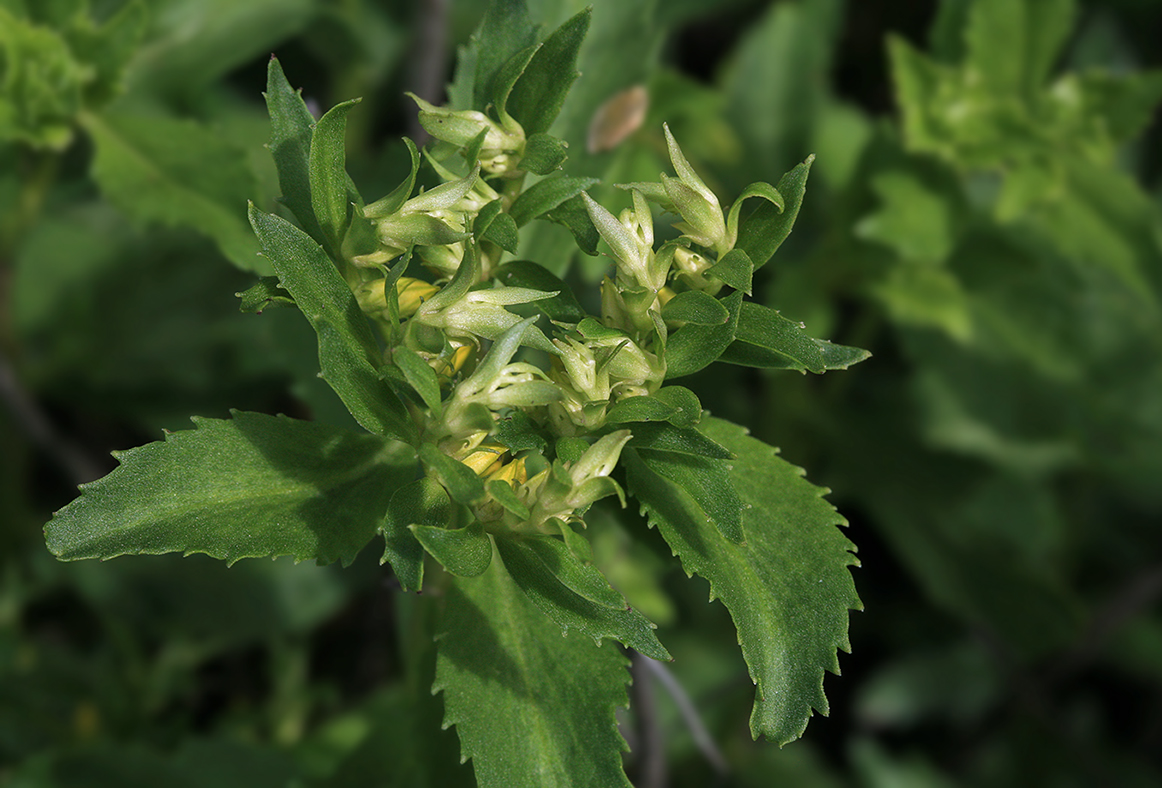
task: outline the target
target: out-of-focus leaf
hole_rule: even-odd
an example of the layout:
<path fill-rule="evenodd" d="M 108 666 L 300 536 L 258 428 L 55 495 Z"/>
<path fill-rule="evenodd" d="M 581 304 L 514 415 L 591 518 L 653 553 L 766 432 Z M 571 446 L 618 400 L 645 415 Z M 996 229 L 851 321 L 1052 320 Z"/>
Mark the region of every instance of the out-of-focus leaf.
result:
<path fill-rule="evenodd" d="M 298 559 L 350 562 L 373 535 L 392 492 L 411 474 L 411 451 L 373 436 L 363 436 L 312 423 L 236 411 L 232 420 L 194 419 L 196 430 L 168 434 L 166 440 L 116 454 L 122 465 L 102 480 L 82 486 L 82 496 L 58 512 L 45 529 L 48 546 L 58 557 L 69 560 L 147 553 L 200 552 L 232 562 L 244 557 L 291 555 Z"/>
<path fill-rule="evenodd" d="M 158 221 L 167 225 L 191 227 L 213 238 L 226 257 L 243 270 L 270 273 L 257 255 L 258 247 L 244 220 L 243 206 L 257 188 L 242 152 L 196 123 L 164 117 L 106 113 L 85 115 L 82 121 L 97 146 L 92 173 L 110 200 L 127 214 L 141 221 Z"/>

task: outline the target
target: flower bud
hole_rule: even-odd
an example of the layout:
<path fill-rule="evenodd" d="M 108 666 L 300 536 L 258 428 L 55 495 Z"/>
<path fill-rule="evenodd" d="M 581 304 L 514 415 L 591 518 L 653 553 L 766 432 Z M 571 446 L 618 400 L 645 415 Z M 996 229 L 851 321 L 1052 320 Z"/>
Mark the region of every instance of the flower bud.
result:
<path fill-rule="evenodd" d="M 412 94 L 408 93 L 420 108 L 418 116 L 421 126 L 436 139 L 461 147 L 469 146 L 484 131 L 485 136 L 478 155 L 478 163 L 486 171 L 498 175 L 517 169 L 525 144 L 525 135 L 523 129 L 515 120 L 505 116 L 505 123 L 499 124 L 481 112 L 473 110 L 454 111 L 448 108 L 437 107 Z"/>

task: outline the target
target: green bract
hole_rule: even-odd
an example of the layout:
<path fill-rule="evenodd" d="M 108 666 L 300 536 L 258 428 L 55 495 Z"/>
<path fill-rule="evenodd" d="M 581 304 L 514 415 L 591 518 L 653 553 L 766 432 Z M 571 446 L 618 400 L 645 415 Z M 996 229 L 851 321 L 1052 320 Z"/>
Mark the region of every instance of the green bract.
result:
<path fill-rule="evenodd" d="M 152 552 L 204 552 L 228 560 L 257 555 L 348 561 L 378 533 L 385 537 L 385 556 L 403 588 L 439 601 L 436 684 L 482 786 L 545 786 L 563 774 L 582 786 L 624 785 L 614 711 L 625 702 L 624 646 L 656 660 L 670 659 L 649 620 L 608 583 L 586 537 L 586 518 L 596 502 L 609 498 L 656 526 L 687 572 L 702 575 L 730 612 L 757 691 L 751 731 L 783 743 L 800 736 L 813 709 L 826 713 L 821 673 L 838 670 L 834 649 L 847 648 L 846 611 L 860 608 L 848 570 L 854 549 L 835 527 L 845 522 L 796 468 L 734 424 L 705 418 L 692 391 L 665 383 L 715 362 L 825 373 L 865 359 L 867 352 L 814 339 L 776 311 L 745 300 L 754 274 L 786 236 L 803 196 L 809 159 L 778 182 L 749 185 L 726 210 L 664 128 L 674 175 L 627 185 L 633 206 L 616 214 L 586 194 L 593 180 L 550 174 L 566 160 L 566 143 L 548 134 L 569 85 L 590 12 L 575 16 L 542 41 L 514 3 L 494 5 L 453 89 L 454 107 L 436 107 L 417 97 L 420 123 L 436 140 L 422 153 L 409 142 L 409 174 L 395 191 L 367 202 L 345 170 L 344 134 L 356 101 L 341 103 L 315 121 L 272 59 L 266 94 L 273 127 L 271 145 L 290 221 L 251 205 L 250 223 L 276 279 L 262 280 L 242 301 L 250 312 L 274 302 L 298 307 L 317 335 L 320 373 L 367 434 L 243 412 L 121 455 L 122 467 L 59 512 L 46 529 L 49 547 L 64 559 Z M 514 260 L 522 231 L 535 218 L 559 221 L 567 214 L 584 250 L 585 218 L 610 250 L 612 271 L 591 298 L 579 298 L 546 260 Z M 677 216 L 680 236 L 656 248 L 651 200 Z M 423 160 L 439 182 L 418 190 Z M 601 303 L 600 314 L 587 315 L 581 303 Z M 751 197 L 762 207 L 745 214 L 740 206 Z M 527 173 L 549 176 L 525 188 Z"/>

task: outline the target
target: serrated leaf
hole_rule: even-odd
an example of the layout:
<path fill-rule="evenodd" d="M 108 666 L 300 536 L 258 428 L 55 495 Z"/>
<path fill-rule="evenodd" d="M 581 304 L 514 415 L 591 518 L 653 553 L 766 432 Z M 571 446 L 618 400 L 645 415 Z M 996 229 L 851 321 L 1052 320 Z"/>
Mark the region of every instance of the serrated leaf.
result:
<path fill-rule="evenodd" d="M 278 277 L 272 276 L 270 277 L 263 277 L 254 285 L 246 290 L 235 295 L 241 299 L 240 311 L 246 313 L 255 313 L 259 314 L 264 310 L 271 307 L 290 306 L 295 306 L 294 299 L 288 296 L 287 291 L 280 289 Z"/>
<path fill-rule="evenodd" d="M 479 522 L 473 521 L 462 528 L 456 529 L 424 525 L 411 525 L 410 529 L 416 538 L 430 554 L 434 557 L 452 574 L 461 577 L 475 577 L 487 570 L 492 558 L 492 543 Z"/>
<path fill-rule="evenodd" d="M 767 263 L 789 235 L 802 205 L 809 171 L 814 159 L 813 155 L 781 177 L 776 189 L 786 203 L 781 207 L 772 202 L 765 201 L 740 220 L 738 238 L 735 248 L 745 251 L 757 270 Z"/>
<path fill-rule="evenodd" d="M 744 250 L 736 248 L 726 254 L 707 270 L 706 273 L 717 278 L 727 285 L 748 295 L 752 293 L 752 284 L 754 265 L 750 258 Z"/>
<path fill-rule="evenodd" d="M 96 147 L 92 173 L 109 200 L 136 220 L 193 228 L 209 236 L 232 263 L 244 270 L 266 274 L 255 241 L 243 222 L 242 205 L 258 190 L 242 151 L 196 123 L 163 116 L 144 116 L 107 112 L 82 115 L 82 120 Z"/>
<path fill-rule="evenodd" d="M 538 175 L 548 175 L 560 169 L 562 164 L 567 158 L 567 144 L 558 138 L 542 133 L 532 135 L 528 139 L 520 163 L 520 168 Z"/>
<path fill-rule="evenodd" d="M 703 421 L 705 433 L 737 454 L 731 477 L 744 503 L 745 544 L 732 544 L 691 514 L 684 490 L 651 470 L 631 455 L 627 466 L 630 491 L 641 501 L 645 513 L 680 558 L 687 572 L 699 574 L 710 582 L 712 594 L 722 600 L 734 619 L 743 653 L 756 686 L 756 703 L 751 718 L 751 732 L 783 744 L 801 736 L 813 709 L 825 715 L 829 709 L 822 688 L 823 670 L 839 673 L 836 649 L 850 650 L 847 634 L 848 609 L 862 609 L 847 567 L 858 564 L 851 544 L 835 526 L 847 523 L 821 496 L 825 491 L 806 482 L 801 470 L 778 457 L 775 449 L 747 436 L 742 428 L 716 418 Z"/>
<path fill-rule="evenodd" d="M 321 227 L 325 239 L 333 257 L 340 261 L 342 242 L 346 234 L 351 204 L 348 194 L 349 179 L 345 167 L 345 144 L 346 116 L 360 100 L 352 99 L 332 107 L 316 124 L 312 133 L 309 157 L 309 173 L 312 210 Z"/>
<path fill-rule="evenodd" d="M 595 178 L 584 178 L 560 175 L 543 179 L 526 189 L 514 200 L 509 212 L 518 227 L 557 208 L 567 201 L 577 197 L 585 190 L 600 182 Z"/>
<path fill-rule="evenodd" d="M 508 98 L 507 112 L 522 125 L 527 136 L 547 132 L 558 114 L 573 83 L 579 74 L 576 68 L 577 54 L 588 30 L 593 9 L 587 8 L 565 22 L 550 35 L 528 64 Z"/>
<path fill-rule="evenodd" d="M 398 488 L 392 497 L 379 529 L 385 540 L 385 548 L 381 563 L 389 563 L 404 591 L 419 591 L 422 587 L 425 550 L 409 528 L 413 525 L 447 527 L 454 522 L 455 515 L 453 505 L 444 488 L 436 481 L 428 477 L 422 477 Z"/>
<path fill-rule="evenodd" d="M 537 608 L 556 623 L 566 635 L 573 628 L 600 642 L 603 638 L 612 638 L 654 659 L 669 661 L 671 657 L 654 635 L 654 625 L 641 614 L 625 606 L 615 609 L 589 600 L 570 589 L 552 572 L 539 555 L 517 539 L 497 537 L 496 543 L 497 550 L 516 583 Z"/>
<path fill-rule="evenodd" d="M 737 291 L 720 300 L 728 311 L 728 321 L 718 326 L 703 326 L 692 324 L 685 326 L 668 337 L 665 350 L 665 359 L 667 367 L 666 380 L 691 374 L 704 368 L 717 359 L 733 340 L 738 323 L 743 292 Z"/>
<path fill-rule="evenodd" d="M 557 295 L 535 301 L 533 305 L 552 320 L 568 323 L 575 323 L 585 318 L 586 314 L 573 293 L 573 289 L 558 277 L 537 263 L 524 260 L 507 262 L 495 271 L 494 278 L 507 286 L 526 288 L 546 292 L 557 292 Z"/>
<path fill-rule="evenodd" d="M 870 353 L 862 349 L 833 344 L 809 337 L 801 325 L 784 317 L 775 310 L 752 302 L 745 302 L 742 306 L 735 342 L 722 353 L 721 361 L 752 367 L 807 370 L 819 375 L 830 369 L 844 369 L 869 357 Z"/>
<path fill-rule="evenodd" d="M 543 788 L 547 785 L 631 787 L 622 770 L 620 751 L 625 749 L 614 716 L 615 709 L 626 705 L 627 660 L 613 644 L 596 647 L 591 640 L 575 632 L 566 637 L 521 592 L 502 563 L 495 560 L 482 576 L 470 579 L 454 578 L 450 584 L 438 647 L 437 670 L 433 691 L 443 693 L 446 711 L 445 724 L 455 726 L 462 745 L 462 758 L 471 759 L 480 788 Z"/>
<path fill-rule="evenodd" d="M 661 316 L 668 321 L 679 321 L 704 326 L 719 326 L 724 324 L 730 319 L 730 313 L 721 301 L 701 291 L 690 290 L 678 294 L 672 298 L 662 307 Z"/>
<path fill-rule="evenodd" d="M 483 482 L 475 472 L 465 464 L 446 455 L 431 443 L 423 443 L 419 449 L 419 456 L 422 461 L 436 476 L 454 501 L 466 505 L 472 505 L 480 502 L 485 496 Z"/>
<path fill-rule="evenodd" d="M 432 367 L 414 351 L 401 344 L 392 350 L 392 358 L 403 374 L 406 381 L 420 396 L 423 402 L 437 419 L 442 418 L 442 399 L 438 377 Z"/>
<path fill-rule="evenodd" d="M 374 534 L 393 491 L 413 475 L 414 459 L 410 449 L 372 435 L 360 435 L 322 424 L 236 411 L 230 420 L 194 418 L 195 429 L 167 434 L 165 440 L 115 454 L 121 465 L 101 480 L 81 486 L 81 496 L 55 514 L 44 530 L 49 549 L 61 559 L 108 558 L 130 554 L 202 553 L 231 562 L 248 557 L 291 555 L 297 560 L 349 563 Z"/>
<path fill-rule="evenodd" d="M 639 424 L 632 429 L 633 436 L 628 445 L 639 450 L 658 451 L 704 457 L 721 460 L 733 458 L 733 454 L 728 450 L 707 437 L 696 429 L 679 427 L 669 424 Z"/>
<path fill-rule="evenodd" d="M 731 464 L 726 461 L 688 454 L 647 451 L 643 452 L 631 451 L 632 458 L 628 467 L 643 468 L 674 485 L 683 492 L 678 503 L 691 521 L 704 525 L 711 524 L 730 543 L 741 543 L 746 539 L 741 516 L 744 506 L 732 482 Z"/>
<path fill-rule="evenodd" d="M 250 205 L 250 220 L 267 257 L 278 275 L 282 285 L 292 296 L 318 335 L 320 367 L 324 378 L 358 422 L 369 431 L 411 442 L 415 436 L 415 428 L 402 403 L 389 386 L 380 379 L 371 360 L 378 355 L 378 349 L 366 319 L 347 285 L 321 247 L 302 231 L 283 219 L 260 211 Z"/>

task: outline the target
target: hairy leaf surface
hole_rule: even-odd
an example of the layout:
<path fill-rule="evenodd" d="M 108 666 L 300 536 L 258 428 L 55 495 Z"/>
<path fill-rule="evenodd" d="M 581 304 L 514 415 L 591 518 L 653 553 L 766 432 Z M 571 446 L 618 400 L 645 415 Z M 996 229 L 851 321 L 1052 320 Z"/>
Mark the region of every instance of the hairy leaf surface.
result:
<path fill-rule="evenodd" d="M 49 549 L 61 559 L 106 558 L 129 554 L 202 553 L 232 562 L 245 557 L 288 555 L 301 559 L 350 562 L 374 534 L 394 490 L 413 476 L 415 463 L 411 450 L 400 444 L 315 423 L 237 411 L 230 420 L 194 418 L 195 430 L 168 433 L 165 440 L 115 454 L 122 465 L 101 480 L 82 486 L 82 495 L 57 513 L 45 529 Z"/>
<path fill-rule="evenodd" d="M 476 578 L 453 578 L 448 590 L 433 691 L 443 691 L 446 710 L 445 724 L 455 725 L 462 744 L 462 758 L 472 758 L 480 788 L 542 788 L 546 786 L 625 786 L 631 786 L 622 771 L 620 751 L 624 748 L 613 711 L 626 705 L 627 660 L 612 642 L 599 647 L 585 634 L 575 631 L 566 636 L 534 606 L 514 582 L 502 562 L 494 559 L 487 572 Z"/>
<path fill-rule="evenodd" d="M 735 622 L 742 651 L 756 685 L 756 702 L 751 718 L 751 732 L 783 744 L 801 736 L 813 709 L 825 714 L 829 709 L 822 688 L 822 671 L 840 672 L 835 649 L 850 650 L 847 634 L 848 609 L 862 609 L 847 567 L 857 564 L 851 543 L 835 527 L 846 522 L 821 496 L 825 491 L 806 482 L 801 469 L 779 458 L 775 449 L 747 436 L 742 428 L 721 420 L 707 418 L 700 425 L 707 435 L 736 453 L 731 478 L 744 503 L 745 544 L 732 544 L 695 512 L 687 492 L 649 468 L 632 452 L 626 453 L 629 489 L 642 503 L 643 511 L 680 558 L 686 570 L 709 580 L 712 596 L 722 599 Z"/>

